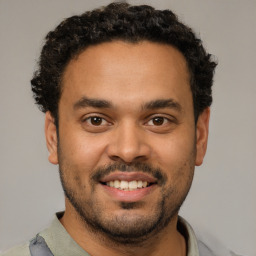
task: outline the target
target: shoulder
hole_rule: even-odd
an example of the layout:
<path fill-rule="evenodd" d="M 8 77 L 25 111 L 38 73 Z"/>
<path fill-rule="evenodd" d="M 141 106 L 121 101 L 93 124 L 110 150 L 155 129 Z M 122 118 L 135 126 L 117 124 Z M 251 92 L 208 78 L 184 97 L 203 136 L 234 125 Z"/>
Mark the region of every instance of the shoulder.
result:
<path fill-rule="evenodd" d="M 199 255 L 208 255 L 221 256 L 225 255 L 230 256 L 242 256 L 235 253 L 229 249 L 218 239 L 209 233 L 205 231 L 201 232 L 197 231 L 196 233 L 198 246 L 199 250 Z"/>
<path fill-rule="evenodd" d="M 212 244 L 207 244 L 201 241 L 202 240 L 197 240 L 198 245 L 199 255 L 206 256 L 241 256 L 241 255 L 236 254 L 233 252 L 227 249 L 227 248 L 220 244 L 216 244 L 216 242 L 213 246 Z"/>
<path fill-rule="evenodd" d="M 24 244 L 19 246 L 17 246 L 11 249 L 6 251 L 7 252 L 0 253 L 0 256 L 30 256 L 29 245 L 29 243 Z"/>
<path fill-rule="evenodd" d="M 193 225 L 193 229 L 192 227 L 185 219 L 179 216 L 179 221 L 183 226 L 183 230 L 185 226 L 187 236 L 187 242 L 191 252 L 189 256 L 195 255 L 206 256 L 242 256 L 237 254 L 236 254 L 227 248 L 219 239 L 214 236 L 209 232 L 201 227 L 199 230 L 198 227 Z"/>

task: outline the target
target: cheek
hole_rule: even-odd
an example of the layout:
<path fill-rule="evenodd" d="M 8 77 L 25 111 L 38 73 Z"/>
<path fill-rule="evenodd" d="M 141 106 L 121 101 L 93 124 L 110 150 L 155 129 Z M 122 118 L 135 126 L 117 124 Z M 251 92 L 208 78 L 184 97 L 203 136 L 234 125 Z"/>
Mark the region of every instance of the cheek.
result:
<path fill-rule="evenodd" d="M 93 171 L 100 163 L 104 152 L 105 145 L 104 141 L 96 136 L 86 136 L 83 131 L 74 133 L 76 132 L 63 133 L 63 135 L 60 134 L 59 147 L 61 154 L 61 159 L 63 164 L 71 166 L 78 171 L 86 172 L 89 173 Z"/>
<path fill-rule="evenodd" d="M 190 188 L 193 179 L 195 162 L 195 147 L 194 143 L 185 143 L 185 141 L 177 141 L 172 143 L 163 143 L 158 152 L 158 158 L 157 156 L 159 166 L 166 174 L 166 178 L 167 178 L 165 186 L 163 188 L 163 192 L 166 193 L 167 197 L 173 200 L 183 201 L 185 198 Z"/>
<path fill-rule="evenodd" d="M 175 135 L 161 139 L 161 142 L 158 142 L 154 148 L 155 158 L 158 164 L 163 170 L 167 172 L 167 175 L 174 176 L 176 172 L 178 176 L 182 172 L 184 175 L 184 172 L 190 172 L 191 168 L 194 168 L 196 151 L 195 144 L 195 136 L 191 134 L 189 136 L 188 132 L 184 132 L 179 136 Z"/>

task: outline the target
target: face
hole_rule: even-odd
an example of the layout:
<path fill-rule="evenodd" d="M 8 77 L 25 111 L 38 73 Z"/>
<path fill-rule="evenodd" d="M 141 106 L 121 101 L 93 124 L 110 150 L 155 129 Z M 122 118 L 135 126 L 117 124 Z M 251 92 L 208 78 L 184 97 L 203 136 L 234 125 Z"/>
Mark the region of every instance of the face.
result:
<path fill-rule="evenodd" d="M 200 115 L 196 126 L 194 121 L 193 102 L 189 82 L 189 76 L 185 59 L 179 51 L 170 46 L 145 41 L 135 44 L 118 41 L 102 44 L 88 48 L 68 64 L 63 77 L 62 92 L 59 104 L 59 123 L 58 140 L 56 133 L 56 128 L 50 114 L 46 113 L 46 123 L 45 128 L 50 162 L 59 165 L 62 184 L 66 195 L 66 211 L 74 212 L 80 216 L 82 221 L 93 230 L 106 234 L 113 239 L 126 242 L 141 240 L 167 227 L 175 217 L 190 188 L 194 171 L 194 166 L 201 164 L 206 148 L 208 129 L 209 109 L 206 110 Z"/>

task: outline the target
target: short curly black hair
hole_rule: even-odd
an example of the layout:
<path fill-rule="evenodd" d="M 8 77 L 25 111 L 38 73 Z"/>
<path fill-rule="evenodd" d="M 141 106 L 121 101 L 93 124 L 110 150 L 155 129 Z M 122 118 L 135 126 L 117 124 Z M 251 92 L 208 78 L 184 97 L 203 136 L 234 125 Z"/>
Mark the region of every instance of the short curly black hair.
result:
<path fill-rule="evenodd" d="M 127 3 L 112 3 L 105 7 L 86 12 L 79 16 L 73 16 L 66 19 L 52 31 L 47 34 L 45 44 L 42 50 L 38 65 L 38 69 L 35 73 L 31 81 L 32 89 L 36 103 L 43 112 L 49 111 L 57 121 L 58 113 L 58 105 L 61 94 L 61 81 L 65 68 L 70 61 L 89 46 L 116 40 L 122 40 L 132 43 L 136 43 L 144 40 L 172 45 L 178 49 L 185 57 L 190 73 L 190 82 L 193 98 L 195 121 L 201 112 L 212 103 L 212 89 L 214 70 L 217 64 L 205 50 L 200 39 L 198 39 L 192 29 L 180 22 L 174 13 L 169 10 L 157 10 L 148 5 L 132 6 Z"/>

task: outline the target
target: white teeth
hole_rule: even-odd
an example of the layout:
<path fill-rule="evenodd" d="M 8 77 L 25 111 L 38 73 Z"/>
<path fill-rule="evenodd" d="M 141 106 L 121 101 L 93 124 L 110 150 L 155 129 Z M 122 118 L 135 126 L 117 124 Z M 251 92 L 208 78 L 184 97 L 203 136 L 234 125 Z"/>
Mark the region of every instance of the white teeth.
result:
<path fill-rule="evenodd" d="M 120 188 L 124 190 L 129 188 L 128 183 L 127 181 L 123 181 L 123 179 L 120 183 Z"/>
<path fill-rule="evenodd" d="M 119 189 L 126 191 L 130 191 L 138 189 L 147 187 L 148 186 L 148 182 L 147 181 L 143 181 L 139 180 L 139 181 L 134 180 L 129 182 L 128 181 L 120 180 L 122 181 L 116 180 L 108 182 L 107 181 L 107 186 L 113 187 Z"/>
<path fill-rule="evenodd" d="M 118 188 L 119 188 L 120 184 L 120 181 L 119 180 L 115 180 L 113 186 L 113 187 Z"/>
<path fill-rule="evenodd" d="M 137 189 L 137 181 L 131 181 L 128 183 L 130 191 L 132 189 Z"/>
<path fill-rule="evenodd" d="M 142 184 L 143 182 L 142 181 L 138 181 L 137 184 L 138 188 L 142 188 Z"/>

